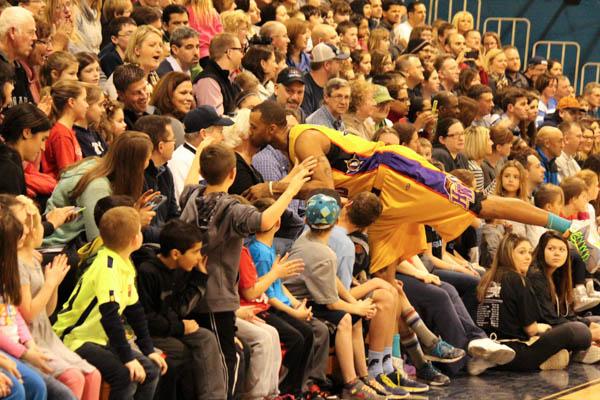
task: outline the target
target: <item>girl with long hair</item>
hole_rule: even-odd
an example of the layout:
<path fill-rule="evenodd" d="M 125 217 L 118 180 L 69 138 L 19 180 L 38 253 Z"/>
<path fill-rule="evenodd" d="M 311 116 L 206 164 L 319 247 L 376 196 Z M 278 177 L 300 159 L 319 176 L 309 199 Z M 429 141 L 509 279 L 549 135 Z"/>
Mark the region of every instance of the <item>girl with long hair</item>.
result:
<path fill-rule="evenodd" d="M 85 118 L 89 106 L 86 100 L 87 93 L 82 84 L 76 81 L 65 81 L 58 81 L 51 89 L 52 105 L 52 116 L 56 121 L 50 132 L 46 145 L 42 160 L 42 168 L 43 172 L 49 174 L 57 179 L 61 171 L 65 168 L 81 160 L 83 156 L 81 148 L 77 140 L 73 127 L 74 122 Z"/>
<path fill-rule="evenodd" d="M 564 369 L 569 363 L 569 350 L 585 350 L 591 345 L 591 335 L 585 326 L 580 327 L 566 325 L 554 327 L 538 322 L 541 318 L 539 305 L 533 286 L 527 276 L 532 260 L 532 247 L 527 238 L 511 233 L 505 236 L 501 241 L 491 267 L 483 277 L 477 289 L 479 303 L 477 324 L 490 335 L 495 335 L 497 339 L 514 350 L 516 354 L 512 361 L 496 368 L 511 371 L 526 371 Z M 538 249 L 536 261 L 539 253 Z"/>
<path fill-rule="evenodd" d="M 98 56 L 96 54 L 88 52 L 80 52 L 75 55 L 78 61 L 78 71 L 77 75 L 80 81 L 88 84 L 98 85 L 100 81 L 100 68 Z"/>
<path fill-rule="evenodd" d="M 189 26 L 199 32 L 200 54 L 200 64 L 204 67 L 209 57 L 209 45 L 213 37 L 218 34 L 223 32 L 223 27 L 218 13 L 214 7 L 212 0 L 186 0 L 184 5 L 188 8 L 189 22 Z"/>
<path fill-rule="evenodd" d="M 372 60 L 371 55 L 368 51 L 364 50 L 355 50 L 351 52 L 351 59 L 355 77 L 355 79 L 360 80 L 365 80 L 371 74 L 372 66 L 371 62 Z"/>
<path fill-rule="evenodd" d="M 310 57 L 306 51 L 307 46 L 310 35 L 309 23 L 305 21 L 296 18 L 292 18 L 284 22 L 290 42 L 288 46 L 287 53 L 286 62 L 288 66 L 297 68 L 304 73 L 310 72 Z"/>
<path fill-rule="evenodd" d="M 142 195 L 145 169 L 148 165 L 153 146 L 148 135 L 140 132 L 130 131 L 119 136 L 112 144 L 104 157 L 87 159 L 67 170 L 62 176 L 56 188 L 48 202 L 47 210 L 51 210 L 57 207 L 76 206 L 84 208 L 82 212 L 83 217 L 62 227 L 45 240 L 44 244 L 50 246 L 65 245 L 71 242 L 81 234 L 85 232 L 86 237 L 84 241 L 90 241 L 99 235 L 98 229 L 94 219 L 94 208 L 98 200 L 109 195 L 127 195 L 137 199 Z"/>
<path fill-rule="evenodd" d="M 47 363 L 52 376 L 68 387 L 77 399 L 90 400 L 98 399 L 101 381 L 100 372 L 66 347 L 52 329 L 48 315 L 53 313 L 57 303 L 57 295 L 58 287 L 66 275 L 69 269 L 66 255 L 58 255 L 45 267 L 44 272 L 37 256 L 36 248 L 42 245 L 43 231 L 41 217 L 37 208 L 31 200 L 23 196 L 18 196 L 16 205 L 11 208 L 15 214 L 23 218 L 20 222 L 27 228 L 18 250 L 21 301 L 19 305 L 19 312 L 28 325 L 37 346 L 43 354 L 47 355 L 49 359 Z"/>
<path fill-rule="evenodd" d="M 263 101 L 272 95 L 274 91 L 274 83 L 273 83 L 277 76 L 278 67 L 276 61 L 273 47 L 270 45 L 252 45 L 243 56 L 242 61 L 243 68 L 250 72 L 258 79 L 259 83 L 256 90 Z"/>
<path fill-rule="evenodd" d="M 23 226 L 6 204 L 0 201 L 0 235 L 1 239 L 0 244 L 0 295 L 2 300 L 20 304 L 20 296 L 17 248 L 23 233 Z M 46 386 L 41 376 L 35 369 L 19 359 L 0 352 L 0 366 L 2 370 L 0 374 L 0 396 L 12 395 L 16 398 L 28 398 L 38 400 L 47 399 L 47 393 Z M 31 352 L 19 344 L 18 349 L 21 353 L 21 358 L 25 358 L 38 355 L 35 351 Z M 16 307 L 2 307 L 3 313 L 16 313 Z M 0 195 L 10 199 L 11 196 Z M 9 328 L 5 325 L 2 330 Z"/>
<path fill-rule="evenodd" d="M 126 131 L 126 125 L 124 115 L 123 104 L 115 100 L 112 100 L 107 98 L 103 104 L 105 115 L 100 124 L 99 131 L 108 146 L 119 136 Z"/>
<path fill-rule="evenodd" d="M 40 77 L 42 87 L 52 86 L 60 80 L 67 80 L 78 81 L 78 75 L 79 64 L 77 59 L 72 54 L 58 51 L 51 54 L 41 68 Z"/>
<path fill-rule="evenodd" d="M 590 339 L 595 342 L 600 340 L 600 326 L 598 317 L 578 318 L 574 312 L 574 300 L 576 296 L 574 289 L 572 266 L 573 259 L 570 253 L 567 240 L 555 231 L 547 231 L 541 237 L 534 253 L 534 267 L 529 272 L 528 276 L 540 307 L 540 321 L 548 324 L 555 329 L 569 329 L 573 332 L 572 340 L 575 347 L 567 350 L 584 350 L 574 354 L 574 360 L 586 363 L 594 363 L 600 361 L 600 349 L 591 347 L 588 344 Z"/>

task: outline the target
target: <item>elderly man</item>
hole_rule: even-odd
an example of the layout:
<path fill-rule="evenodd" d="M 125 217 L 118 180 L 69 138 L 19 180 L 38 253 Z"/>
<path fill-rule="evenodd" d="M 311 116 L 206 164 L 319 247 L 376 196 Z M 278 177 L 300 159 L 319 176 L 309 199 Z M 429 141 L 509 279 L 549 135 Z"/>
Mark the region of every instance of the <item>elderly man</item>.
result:
<path fill-rule="evenodd" d="M 306 122 L 310 124 L 324 126 L 341 131 L 345 131 L 345 127 L 341 117 L 348 111 L 351 95 L 350 85 L 346 80 L 339 78 L 333 78 L 326 83 L 324 90 L 324 98 L 323 105 L 307 118 Z"/>
<path fill-rule="evenodd" d="M 582 130 L 580 125 L 578 122 L 570 121 L 563 121 L 558 127 L 563 135 L 563 149 L 560 155 L 556 159 L 556 165 L 558 170 L 559 180 L 561 181 L 568 177 L 573 176 L 578 173 L 581 169 L 575 158 L 578 149 L 582 139 Z"/>
<path fill-rule="evenodd" d="M 28 102 L 33 103 L 33 99 L 29 87 L 29 82 L 25 71 L 18 60 L 26 59 L 31 52 L 36 38 L 36 24 L 32 13 L 23 7 L 7 7 L 0 15 L 0 61 L 10 65 L 14 68 L 16 77 L 12 97 L 12 105 Z"/>

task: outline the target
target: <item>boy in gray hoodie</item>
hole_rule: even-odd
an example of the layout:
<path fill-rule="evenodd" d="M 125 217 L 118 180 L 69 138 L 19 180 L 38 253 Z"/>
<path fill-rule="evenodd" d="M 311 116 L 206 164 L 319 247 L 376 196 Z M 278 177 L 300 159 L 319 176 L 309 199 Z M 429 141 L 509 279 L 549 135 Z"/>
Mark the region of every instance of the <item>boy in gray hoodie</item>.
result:
<path fill-rule="evenodd" d="M 224 360 L 228 371 L 228 398 L 232 398 L 237 364 L 235 346 L 235 312 L 239 307 L 239 298 L 238 289 L 240 256 L 244 239 L 257 232 L 269 230 L 279 219 L 293 198 L 309 178 L 310 171 L 303 169 L 290 179 L 287 189 L 268 209 L 261 213 L 253 206 L 241 204 L 236 198 L 227 193 L 236 176 L 236 161 L 234 151 L 222 145 L 209 145 L 200 154 L 200 173 L 206 182 L 206 186 L 187 188 L 182 195 L 182 200 L 185 204 L 181 217 L 184 221 L 197 224 L 203 233 L 203 246 L 202 251 L 207 257 L 207 266 L 208 278 L 205 295 L 190 315 L 201 326 L 211 330 L 219 337 L 220 355 Z"/>

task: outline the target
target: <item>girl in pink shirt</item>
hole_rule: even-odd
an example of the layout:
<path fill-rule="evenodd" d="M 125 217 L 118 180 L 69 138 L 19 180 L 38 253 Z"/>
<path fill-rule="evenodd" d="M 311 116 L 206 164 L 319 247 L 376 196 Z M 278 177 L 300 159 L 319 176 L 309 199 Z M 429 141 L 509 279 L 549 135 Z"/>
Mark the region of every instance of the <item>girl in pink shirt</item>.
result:
<path fill-rule="evenodd" d="M 186 4 L 189 15 L 189 26 L 196 30 L 199 34 L 200 50 L 199 54 L 201 66 L 202 64 L 202 59 L 209 56 L 209 46 L 210 42 L 215 35 L 223 32 L 223 29 L 219 14 L 218 14 L 213 5 L 212 0 L 187 0 Z"/>

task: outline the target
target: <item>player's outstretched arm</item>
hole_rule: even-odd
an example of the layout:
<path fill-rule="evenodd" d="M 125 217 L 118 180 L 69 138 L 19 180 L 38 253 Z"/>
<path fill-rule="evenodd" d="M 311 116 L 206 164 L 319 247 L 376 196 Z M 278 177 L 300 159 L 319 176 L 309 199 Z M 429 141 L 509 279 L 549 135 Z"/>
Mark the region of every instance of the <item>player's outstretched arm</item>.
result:
<path fill-rule="evenodd" d="M 485 219 L 504 219 L 531 225 L 535 225 L 549 228 L 560 231 L 563 233 L 569 228 L 570 222 L 546 211 L 536 207 L 530 203 L 518 199 L 495 196 L 488 196 L 481 204 L 481 210 L 479 216 Z"/>

